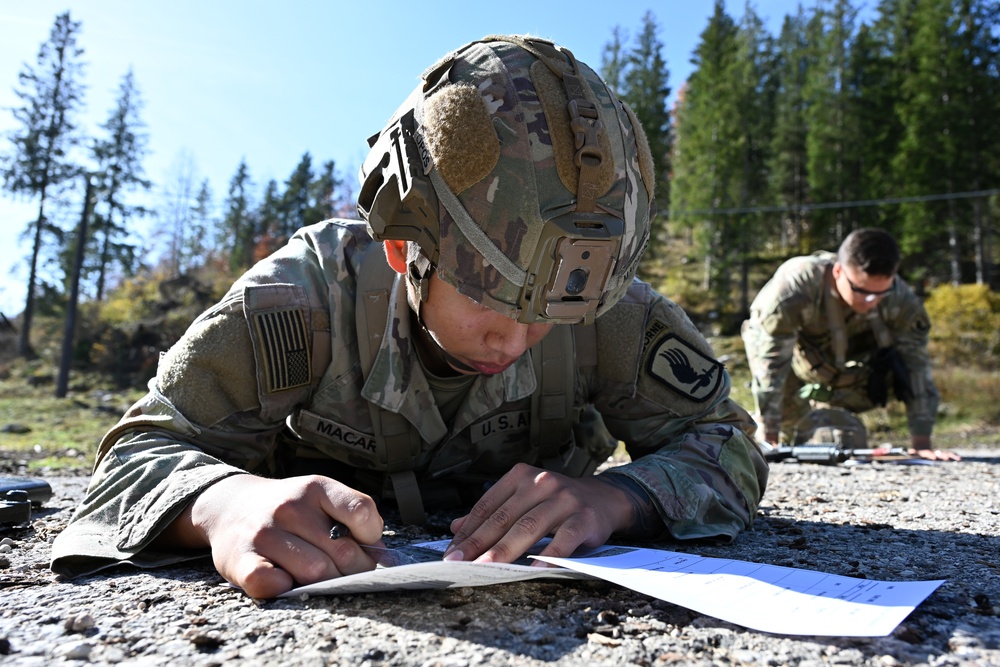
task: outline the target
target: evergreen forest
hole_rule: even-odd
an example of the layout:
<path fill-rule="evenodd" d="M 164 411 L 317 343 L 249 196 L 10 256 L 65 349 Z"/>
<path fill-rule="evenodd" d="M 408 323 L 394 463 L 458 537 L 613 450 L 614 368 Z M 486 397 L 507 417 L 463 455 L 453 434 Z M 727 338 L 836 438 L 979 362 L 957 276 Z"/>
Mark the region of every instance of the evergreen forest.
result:
<path fill-rule="evenodd" d="M 977 285 L 968 307 L 981 314 L 969 321 L 986 336 L 974 349 L 996 356 L 998 255 L 992 231 L 1000 209 L 1000 7 L 998 0 L 880 0 L 862 21 L 857 1 L 817 0 L 784 17 L 779 31 L 771 35 L 750 1 L 737 19 L 717 0 L 691 57 L 694 70 L 686 81 L 672 82 L 662 51 L 669 17 L 648 12 L 639 26 L 610 26 L 599 64 L 602 76 L 635 111 L 649 138 L 657 169 L 657 216 L 641 275 L 719 333 L 734 334 L 756 292 L 781 260 L 822 249 L 833 250 L 852 229 L 873 225 L 892 231 L 904 249 L 903 277 L 923 295 Z M 116 102 L 99 128 L 81 128 L 78 118 L 85 103 L 85 46 L 78 41 L 81 25 L 67 12 L 56 16 L 48 39 L 12 84 L 20 103 L 11 110 L 17 125 L 0 139 L 0 171 L 5 196 L 31 201 L 38 211 L 25 230 L 30 246 L 23 312 L 0 322 L 13 338 L 7 357 L 60 356 L 78 367 L 114 372 L 124 384 L 150 377 L 157 352 L 175 340 L 199 311 L 214 302 L 241 272 L 282 245 L 297 228 L 333 216 L 355 217 L 352 189 L 331 160 L 317 161 L 307 152 L 285 181 L 256 182 L 245 159 L 219 192 L 182 163 L 161 190 L 171 195 L 154 207 L 147 195 L 153 184 L 143 169 L 150 129 L 143 123 L 141 85 L 132 71 L 123 72 Z M 155 235 L 137 237 L 136 223 L 153 220 Z"/>

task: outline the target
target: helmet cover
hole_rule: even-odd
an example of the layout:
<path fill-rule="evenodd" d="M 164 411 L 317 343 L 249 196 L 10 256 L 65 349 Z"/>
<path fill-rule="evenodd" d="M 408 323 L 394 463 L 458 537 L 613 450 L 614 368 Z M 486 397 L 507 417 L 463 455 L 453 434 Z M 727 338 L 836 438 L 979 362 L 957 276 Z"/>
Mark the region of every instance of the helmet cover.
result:
<path fill-rule="evenodd" d="M 358 209 L 376 240 L 403 239 L 416 242 L 425 260 L 423 269 L 411 267 L 409 279 L 418 283 L 434 267 L 441 278 L 473 300 L 522 322 L 588 322 L 618 301 L 632 281 L 649 236 L 649 220 L 653 190 L 653 164 L 645 134 L 631 110 L 619 100 L 592 69 L 549 41 L 519 36 L 495 36 L 467 44 L 425 71 L 422 81 L 381 132 L 370 140 L 372 150 L 362 169 Z"/>

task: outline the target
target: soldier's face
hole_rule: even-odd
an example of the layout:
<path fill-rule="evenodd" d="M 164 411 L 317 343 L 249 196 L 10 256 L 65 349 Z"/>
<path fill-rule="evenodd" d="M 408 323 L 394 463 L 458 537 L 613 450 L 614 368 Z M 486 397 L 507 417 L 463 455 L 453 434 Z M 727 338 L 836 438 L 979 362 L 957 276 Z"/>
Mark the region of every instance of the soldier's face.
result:
<path fill-rule="evenodd" d="M 523 324 L 477 303 L 458 292 L 456 288 L 438 277 L 436 271 L 431 277 L 428 300 L 421 305 L 421 315 L 426 328 L 438 346 L 468 368 L 461 368 L 449 362 L 452 369 L 465 374 L 497 374 L 509 367 L 527 350 L 547 335 L 553 325 L 549 323 Z"/>
<path fill-rule="evenodd" d="M 872 311 L 886 294 L 892 290 L 895 282 L 895 276 L 885 276 L 871 275 L 844 265 L 836 261 L 833 267 L 834 281 L 841 299 L 855 312 L 862 314 Z"/>

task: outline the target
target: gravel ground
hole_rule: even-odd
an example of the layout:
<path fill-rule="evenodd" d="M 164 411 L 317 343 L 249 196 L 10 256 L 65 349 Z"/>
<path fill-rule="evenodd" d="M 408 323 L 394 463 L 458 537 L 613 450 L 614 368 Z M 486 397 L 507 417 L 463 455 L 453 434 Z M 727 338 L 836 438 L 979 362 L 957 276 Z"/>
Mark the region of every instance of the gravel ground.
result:
<path fill-rule="evenodd" d="M 750 631 L 605 582 L 544 580 L 487 587 L 259 601 L 225 585 L 207 561 L 149 572 L 123 567 L 75 581 L 61 581 L 47 569 L 51 541 L 67 521 L 86 484 L 85 478 L 50 477 L 56 495 L 29 525 L 0 530 L 11 549 L 0 555 L 0 664 L 14 666 L 71 664 L 120 665 L 418 665 L 422 667 L 481 665 L 827 665 L 1000 665 L 1000 451 L 968 450 L 962 463 L 915 466 L 876 463 L 851 466 L 776 463 L 756 527 L 731 545 L 664 543 L 660 548 L 886 580 L 948 579 L 889 636 L 871 639 L 792 637 Z M 444 537 L 445 516 L 438 519 L 428 532 L 407 529 L 387 532 L 388 544 Z"/>

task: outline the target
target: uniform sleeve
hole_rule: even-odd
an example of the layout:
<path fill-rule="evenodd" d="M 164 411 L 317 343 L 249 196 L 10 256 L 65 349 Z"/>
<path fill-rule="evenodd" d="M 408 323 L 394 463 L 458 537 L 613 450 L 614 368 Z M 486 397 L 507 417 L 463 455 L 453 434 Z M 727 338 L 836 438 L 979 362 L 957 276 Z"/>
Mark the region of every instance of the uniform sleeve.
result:
<path fill-rule="evenodd" d="M 751 388 L 757 413 L 768 431 L 780 431 L 782 417 L 782 401 L 785 382 L 791 370 L 793 353 L 798 340 L 798 333 L 812 306 L 813 299 L 802 280 L 800 268 L 794 259 L 781 267 L 761 290 L 752 305 L 750 318 L 743 325 L 742 335 L 752 379 Z"/>
<path fill-rule="evenodd" d="M 102 440 L 89 489 L 66 529 L 54 540 L 52 570 L 69 577 L 85 574 L 122 561 L 151 568 L 198 555 L 187 551 L 157 551 L 149 545 L 203 489 L 228 476 L 265 469 L 288 415 L 308 398 L 317 369 L 329 361 L 316 355 L 330 350 L 328 306 L 319 295 L 326 292 L 318 265 L 320 254 L 301 244 L 257 268 L 235 284 L 225 299 L 196 320 L 181 339 L 162 356 L 148 394 L 137 402 Z M 280 335 L 268 334 L 280 327 Z"/>
<path fill-rule="evenodd" d="M 900 303 L 891 307 L 887 323 L 892 331 L 896 347 L 908 370 L 912 397 L 906 402 L 908 425 L 911 435 L 930 435 L 934 427 L 939 400 L 939 396 L 933 381 L 928 350 L 928 342 L 931 323 L 922 302 L 905 283 L 900 283 L 901 296 Z"/>
<path fill-rule="evenodd" d="M 679 307 L 649 290 L 631 289 L 625 300 L 598 320 L 598 390 L 593 398 L 611 434 L 626 443 L 632 462 L 601 473 L 626 476 L 648 494 L 672 537 L 682 539 L 718 536 L 733 538 L 752 524 L 766 484 L 768 468 L 753 438 L 756 426 L 748 413 L 729 398 L 730 380 L 726 369 L 716 360 L 709 345 Z"/>
<path fill-rule="evenodd" d="M 150 390 L 102 440 L 94 475 L 85 496 L 69 524 L 54 542 L 52 570 L 68 576 L 83 574 L 123 559 L 141 566 L 154 566 L 180 560 L 184 553 L 155 553 L 145 548 L 204 488 L 228 476 L 255 469 L 268 455 L 283 424 L 263 421 L 257 397 L 253 355 L 245 319 L 240 314 L 226 313 L 198 321 L 173 348 L 161 358 L 157 377 L 150 382 Z M 217 354 L 224 345 L 225 355 Z"/>

